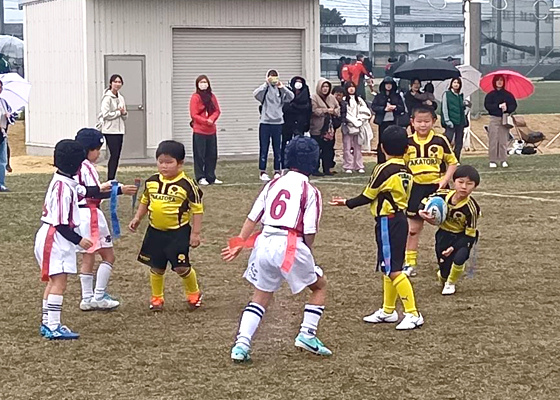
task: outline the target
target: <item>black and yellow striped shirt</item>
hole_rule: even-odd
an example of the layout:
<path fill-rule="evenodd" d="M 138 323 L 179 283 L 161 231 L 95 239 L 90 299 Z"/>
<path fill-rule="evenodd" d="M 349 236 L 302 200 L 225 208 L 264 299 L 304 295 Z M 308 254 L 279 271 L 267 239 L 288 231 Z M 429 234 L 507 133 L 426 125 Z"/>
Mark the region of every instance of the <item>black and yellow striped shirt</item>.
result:
<path fill-rule="evenodd" d="M 390 215 L 406 209 L 412 186 L 412 176 L 405 163 L 404 159 L 400 158 L 391 158 L 386 162 L 375 167 L 368 185 L 362 194 L 369 199 L 374 200 L 371 204 L 371 212 L 374 217 Z"/>
<path fill-rule="evenodd" d="M 165 231 L 178 229 L 188 224 L 192 214 L 202 214 L 203 210 L 202 197 L 203 193 L 195 182 L 183 172 L 173 179 L 169 180 L 165 178 L 160 174 L 155 174 L 145 181 L 145 187 L 140 203 L 148 205 L 150 224 L 153 228 Z"/>
<path fill-rule="evenodd" d="M 475 199 L 470 196 L 456 204 L 452 204 L 452 199 L 456 191 L 446 189 L 440 190 L 422 201 L 425 205 L 429 199 L 436 196 L 442 198 L 447 204 L 448 210 L 445 222 L 440 227 L 442 230 L 458 234 L 463 233 L 468 236 L 473 238 L 477 238 L 477 226 L 478 220 L 481 216 L 481 210 Z"/>
<path fill-rule="evenodd" d="M 409 168 L 413 175 L 414 183 L 419 184 L 436 184 L 445 174 L 445 166 L 454 165 L 458 164 L 458 161 L 452 150 L 450 143 L 445 136 L 436 133 L 432 130 L 425 139 L 419 138 L 417 133 L 409 136 L 408 149 L 405 159 Z"/>

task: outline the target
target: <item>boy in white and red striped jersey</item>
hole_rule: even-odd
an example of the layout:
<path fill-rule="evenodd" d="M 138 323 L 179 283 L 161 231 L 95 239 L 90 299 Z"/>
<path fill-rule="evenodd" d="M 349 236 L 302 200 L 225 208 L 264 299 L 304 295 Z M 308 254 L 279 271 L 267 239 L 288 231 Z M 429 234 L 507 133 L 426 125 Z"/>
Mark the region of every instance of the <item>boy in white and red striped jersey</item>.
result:
<path fill-rule="evenodd" d="M 319 355 L 328 356 L 333 354 L 316 336 L 319 321 L 324 311 L 326 296 L 326 280 L 321 269 L 315 263 L 311 250 L 317 231 L 322 208 L 322 203 L 320 191 L 309 183 L 309 176 L 316 168 L 319 158 L 319 146 L 313 139 L 301 135 L 290 141 L 286 149 L 286 165 L 289 170 L 285 175 L 273 180 L 266 185 L 255 202 L 238 237 L 230 240 L 229 246 L 222 251 L 223 260 L 230 261 L 236 258 L 243 247 L 251 247 L 251 234 L 259 222 L 264 226 L 257 238 L 244 277 L 256 288 L 252 300 L 246 307 L 242 315 L 236 342 L 231 352 L 231 359 L 236 362 L 249 362 L 252 338 L 275 291 L 279 289 L 285 279 L 294 295 L 308 287 L 312 292 L 304 310 L 304 317 L 300 332 L 295 340 L 295 346 Z"/>
<path fill-rule="evenodd" d="M 54 164 L 58 169 L 54 175 L 46 194 L 41 220 L 43 224 L 37 233 L 35 243 L 35 255 L 42 271 L 42 281 L 48 282 L 43 298 L 43 317 L 41 327 L 41 335 L 52 340 L 70 340 L 79 338 L 79 334 L 72 331 L 61 323 L 61 313 L 64 293 L 68 274 L 76 274 L 76 244 L 85 249 L 92 247 L 92 242 L 76 233 L 74 229 L 80 222 L 78 207 L 78 191 L 85 193 L 85 189 L 73 178 L 76 174 L 85 158 L 85 151 L 81 144 L 73 140 L 63 140 L 56 144 L 54 155 Z"/>
<path fill-rule="evenodd" d="M 115 309 L 121 304 L 105 292 L 112 272 L 115 259 L 113 248 L 113 242 L 107 221 L 100 207 L 102 200 L 110 197 L 111 192 L 100 192 L 101 183 L 95 163 L 99 157 L 104 140 L 102 133 L 94 128 L 82 128 L 77 134 L 75 139 L 83 146 L 86 152 L 86 158 L 83 162 L 77 174 L 77 179 L 80 185 L 85 187 L 87 195 L 79 196 L 78 201 L 80 220 L 80 225 L 76 229 L 77 233 L 91 239 L 93 245 L 88 251 L 77 245 L 76 251 L 83 254 L 80 275 L 82 291 L 82 299 L 79 306 L 82 311 L 109 310 Z M 134 195 L 137 191 L 136 186 L 119 184 L 118 194 Z M 96 254 L 100 255 L 102 260 L 97 270 L 94 289 L 93 283 L 94 279 L 93 272 Z M 108 181 L 105 185 L 111 185 Z"/>

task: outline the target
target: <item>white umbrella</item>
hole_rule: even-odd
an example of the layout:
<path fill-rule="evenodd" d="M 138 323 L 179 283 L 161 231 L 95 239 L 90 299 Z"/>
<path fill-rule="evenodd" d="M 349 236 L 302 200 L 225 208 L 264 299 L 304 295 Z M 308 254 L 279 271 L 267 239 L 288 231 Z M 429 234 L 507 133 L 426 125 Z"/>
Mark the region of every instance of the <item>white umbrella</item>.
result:
<path fill-rule="evenodd" d="M 24 59 L 24 42 L 16 37 L 4 35 L 0 35 L 0 53 L 10 58 L 19 59 Z"/>
<path fill-rule="evenodd" d="M 3 89 L 1 94 L 0 92 L 0 98 L 5 99 L 12 109 L 12 111 L 17 111 L 19 110 L 28 104 L 29 96 L 31 85 L 29 82 L 16 73 L 9 73 L 0 75 L 0 80 L 3 84 Z"/>
<path fill-rule="evenodd" d="M 473 67 L 469 65 L 461 65 L 457 67 L 461 73 L 461 78 L 463 83 L 462 88 L 462 92 L 465 98 L 470 96 L 478 90 L 480 89 L 479 83 L 482 76 L 481 72 L 480 72 Z M 434 95 L 439 102 L 443 97 L 443 93 L 448 90 L 451 82 L 451 80 L 447 80 L 439 82 L 434 82 Z"/>

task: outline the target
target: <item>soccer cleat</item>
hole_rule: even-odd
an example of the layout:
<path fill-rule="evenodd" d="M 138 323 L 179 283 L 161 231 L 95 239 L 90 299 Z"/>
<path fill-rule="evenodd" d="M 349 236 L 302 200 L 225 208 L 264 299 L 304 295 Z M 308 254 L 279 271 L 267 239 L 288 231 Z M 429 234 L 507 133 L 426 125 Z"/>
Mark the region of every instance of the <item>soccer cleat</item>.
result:
<path fill-rule="evenodd" d="M 497 168 L 497 163 L 491 162 L 489 164 L 489 168 Z"/>
<path fill-rule="evenodd" d="M 362 168 L 357 171 L 361 174 L 364 174 L 365 172 L 366 171 Z"/>
<path fill-rule="evenodd" d="M 208 186 L 209 184 L 209 182 L 204 178 L 203 178 L 198 181 L 198 183 L 199 185 L 204 186 Z"/>
<path fill-rule="evenodd" d="M 409 265 L 405 265 L 403 268 L 402 272 L 408 276 L 409 277 L 413 277 L 417 276 L 417 272 L 415 268 Z"/>
<path fill-rule="evenodd" d="M 58 325 L 56 329 L 51 330 L 46 326 L 46 333 L 44 337 L 50 340 L 76 340 L 81 336 L 77 333 L 72 331 L 67 327 L 63 325 Z"/>
<path fill-rule="evenodd" d="M 91 305 L 93 310 L 110 311 L 115 309 L 119 307 L 120 305 L 119 301 L 113 299 L 110 295 L 106 294 L 99 300 L 95 299 L 95 298 L 91 300 Z"/>
<path fill-rule="evenodd" d="M 231 357 L 232 361 L 236 363 L 240 363 L 249 362 L 251 359 L 250 352 L 250 348 L 247 347 L 241 344 L 235 344 L 231 351 Z"/>
<path fill-rule="evenodd" d="M 187 301 L 188 308 L 192 311 L 193 311 L 197 309 L 201 306 L 202 302 L 203 295 L 202 292 L 198 292 L 198 293 L 191 295 L 188 296 Z"/>
<path fill-rule="evenodd" d="M 214 184 L 223 184 L 223 181 L 220 180 L 216 178 L 214 181 Z"/>
<path fill-rule="evenodd" d="M 46 337 L 49 330 L 49 329 L 45 324 L 41 324 L 40 329 L 40 334 L 42 337 Z"/>
<path fill-rule="evenodd" d="M 163 309 L 164 301 L 163 297 L 152 297 L 150 301 L 150 310 L 155 312 L 158 311 L 162 311 Z"/>
<path fill-rule="evenodd" d="M 398 330 L 410 330 L 414 329 L 419 328 L 424 324 L 424 320 L 421 314 L 419 312 L 418 317 L 417 317 L 412 314 L 406 313 L 405 312 L 403 320 L 396 326 L 397 331 Z"/>
<path fill-rule="evenodd" d="M 80 310 L 85 311 L 91 311 L 95 310 L 95 309 L 92 303 L 93 302 L 93 298 L 89 298 L 87 299 L 82 299 L 80 303 Z"/>
<path fill-rule="evenodd" d="M 390 315 L 384 312 L 383 307 L 378 310 L 370 315 L 363 318 L 364 322 L 376 324 L 377 323 L 394 323 L 398 321 L 398 314 L 395 310 Z"/>
<path fill-rule="evenodd" d="M 332 356 L 332 351 L 327 348 L 316 336 L 310 339 L 306 338 L 301 332 L 295 339 L 295 346 L 303 350 L 305 350 L 317 355 L 328 356 Z"/>
<path fill-rule="evenodd" d="M 503 162 L 502 162 L 501 166 L 504 168 L 508 168 L 509 166 L 507 162 L 505 161 Z"/>
<path fill-rule="evenodd" d="M 442 295 L 451 295 L 455 294 L 456 290 L 456 288 L 455 284 L 452 284 L 448 282 L 445 282 L 445 285 L 442 291 Z"/>
<path fill-rule="evenodd" d="M 260 180 L 266 182 L 270 181 L 271 180 L 267 173 L 263 172 L 261 172 L 260 176 Z"/>
<path fill-rule="evenodd" d="M 344 172 L 347 174 L 352 174 L 353 172 L 353 171 L 349 169 Z"/>

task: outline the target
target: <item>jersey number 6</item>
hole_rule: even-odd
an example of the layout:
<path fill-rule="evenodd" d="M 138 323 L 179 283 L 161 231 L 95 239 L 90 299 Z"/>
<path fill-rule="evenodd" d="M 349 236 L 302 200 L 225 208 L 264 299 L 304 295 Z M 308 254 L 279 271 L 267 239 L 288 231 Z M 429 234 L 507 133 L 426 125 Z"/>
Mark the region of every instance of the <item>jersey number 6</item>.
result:
<path fill-rule="evenodd" d="M 283 199 L 289 200 L 291 196 L 289 191 L 282 189 L 273 201 L 271 205 L 271 214 L 270 214 L 273 219 L 277 220 L 281 219 L 284 215 L 286 211 L 287 207 L 287 202 Z"/>

